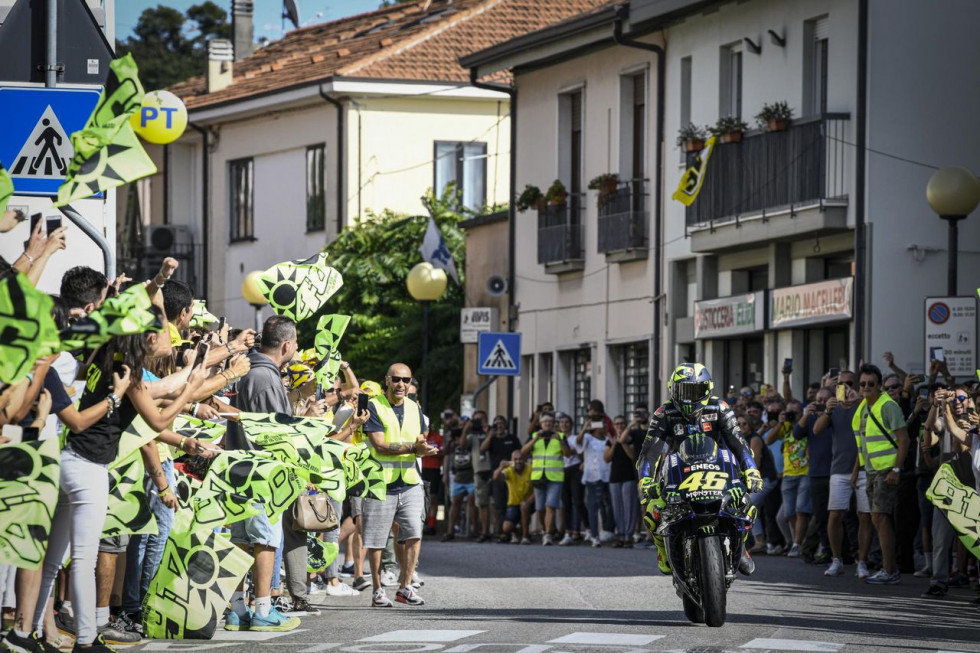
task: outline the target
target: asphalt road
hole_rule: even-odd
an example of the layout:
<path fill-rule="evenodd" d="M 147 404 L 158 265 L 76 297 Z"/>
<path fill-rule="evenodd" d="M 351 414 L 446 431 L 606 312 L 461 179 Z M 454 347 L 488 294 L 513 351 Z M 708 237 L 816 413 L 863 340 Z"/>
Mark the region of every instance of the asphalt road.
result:
<path fill-rule="evenodd" d="M 151 642 L 127 650 L 225 650 L 270 653 L 318 653 L 322 651 L 396 652 L 439 651 L 446 653 L 556 653 L 670 651 L 686 652 L 761 651 L 877 652 L 888 651 L 980 651 L 980 607 L 968 604 L 976 595 L 970 590 L 953 590 L 944 601 L 919 598 L 928 581 L 908 576 L 895 586 L 870 586 L 856 579 L 851 566 L 844 577 L 824 578 L 824 568 L 785 558 L 757 558 L 757 573 L 750 579 L 738 578 L 728 595 L 728 623 L 720 629 L 688 623 L 668 578 L 656 571 L 654 552 L 640 549 L 522 546 L 458 541 L 451 543 L 424 542 L 420 572 L 425 584 L 420 593 L 427 601 L 423 607 L 370 608 L 370 594 L 347 598 L 316 597 L 324 607 L 321 616 L 305 616 L 299 630 L 282 634 L 220 632 L 212 642 Z"/>

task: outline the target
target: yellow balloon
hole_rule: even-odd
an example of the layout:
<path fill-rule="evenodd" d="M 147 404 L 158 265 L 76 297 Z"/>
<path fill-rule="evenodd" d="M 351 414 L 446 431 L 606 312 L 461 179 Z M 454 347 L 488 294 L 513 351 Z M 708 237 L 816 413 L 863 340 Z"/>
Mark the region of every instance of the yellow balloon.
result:
<path fill-rule="evenodd" d="M 241 289 L 243 298 L 249 303 L 254 306 L 259 306 L 268 304 L 270 300 L 261 292 L 260 281 L 261 271 L 254 271 L 247 274 L 243 280 Z"/>
<path fill-rule="evenodd" d="M 188 118 L 186 109 L 182 101 L 174 94 L 165 90 L 151 91 L 144 95 L 140 109 L 131 115 L 130 123 L 135 132 L 148 142 L 161 145 L 170 143 L 178 139 L 183 133 L 186 128 Z"/>

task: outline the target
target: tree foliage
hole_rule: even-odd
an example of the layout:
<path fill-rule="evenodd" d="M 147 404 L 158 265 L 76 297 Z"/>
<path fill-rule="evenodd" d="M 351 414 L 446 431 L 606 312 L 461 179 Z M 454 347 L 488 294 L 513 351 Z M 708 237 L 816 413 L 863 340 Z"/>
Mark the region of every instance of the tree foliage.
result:
<path fill-rule="evenodd" d="M 139 67 L 141 81 L 147 90 L 161 89 L 188 78 L 205 72 L 207 56 L 207 42 L 213 38 L 231 38 L 232 30 L 226 11 L 210 0 L 189 7 L 186 15 L 173 8 L 162 5 L 146 9 L 142 12 L 131 36 L 124 41 L 117 41 L 117 53 L 120 57 L 131 52 Z"/>
<path fill-rule="evenodd" d="M 359 379 L 381 381 L 391 363 L 403 362 L 409 365 L 418 379 L 422 377 L 422 307 L 408 292 L 405 281 L 411 268 L 423 260 L 419 251 L 428 222 L 428 216 L 404 216 L 386 210 L 380 215 L 370 214 L 344 229 L 336 240 L 324 249 L 329 254 L 328 263 L 343 275 L 344 285 L 323 310 L 323 314 L 350 314 L 352 319 L 340 347 L 343 357 L 351 362 Z M 430 305 L 428 370 L 429 388 L 428 414 L 434 415 L 444 407 L 458 405 L 462 382 L 462 346 L 459 341 L 459 314 L 464 301 L 464 289 L 450 279 L 443 297 Z M 454 189 L 450 186 L 440 198 L 429 192 L 422 202 L 434 218 L 461 275 L 465 259 L 465 236 L 458 223 L 471 216 L 457 212 L 458 200 Z M 318 316 L 300 324 L 299 343 L 301 348 L 312 346 Z"/>

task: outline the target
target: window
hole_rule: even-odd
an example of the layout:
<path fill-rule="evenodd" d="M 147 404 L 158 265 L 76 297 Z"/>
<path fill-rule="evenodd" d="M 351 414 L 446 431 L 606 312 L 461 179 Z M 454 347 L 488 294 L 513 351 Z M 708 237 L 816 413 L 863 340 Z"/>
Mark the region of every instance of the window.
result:
<path fill-rule="evenodd" d="M 637 405 L 648 403 L 649 385 L 649 347 L 647 342 L 628 344 L 623 350 L 624 359 L 623 364 L 624 376 L 623 380 L 624 400 L 623 414 L 628 418 L 635 410 Z"/>
<path fill-rule="evenodd" d="M 229 161 L 229 178 L 230 238 L 231 242 L 254 241 L 254 199 L 253 158 Z"/>
<path fill-rule="evenodd" d="M 731 116 L 741 118 L 742 104 L 742 55 L 741 42 L 721 48 L 720 75 L 720 99 L 719 116 L 724 117 Z"/>
<path fill-rule="evenodd" d="M 645 70 L 640 72 L 624 75 L 620 79 L 620 103 L 621 107 L 620 134 L 620 176 L 623 181 L 644 179 L 646 163 L 646 80 L 647 74 Z"/>
<path fill-rule="evenodd" d="M 828 35 L 829 31 L 828 18 L 824 17 L 806 21 L 804 25 L 804 37 L 806 44 L 806 48 L 804 56 L 804 106 L 808 115 L 817 115 L 827 112 L 827 73 L 828 51 Z"/>
<path fill-rule="evenodd" d="M 684 127 L 692 122 L 691 112 L 692 94 L 692 57 L 688 56 L 681 59 L 680 64 L 680 127 Z M 681 162 L 686 164 L 686 158 L 687 154 L 683 148 L 679 148 Z"/>
<path fill-rule="evenodd" d="M 559 143 L 559 177 L 566 185 L 566 189 L 571 195 L 570 201 L 574 206 L 578 199 L 578 194 L 583 192 L 582 176 L 583 160 L 583 91 L 580 89 L 565 93 L 559 95 L 559 126 L 561 137 Z"/>
<path fill-rule="evenodd" d="M 487 154 L 487 144 L 482 142 L 457 142 L 435 141 L 434 187 L 437 194 L 441 194 L 449 183 L 455 183 L 457 191 L 460 195 L 462 207 L 475 211 L 481 211 L 486 204 Z"/>
<path fill-rule="evenodd" d="M 575 351 L 573 360 L 574 368 L 574 421 L 577 427 L 581 428 L 588 413 L 588 405 L 591 400 L 591 349 L 587 348 Z"/>
<path fill-rule="evenodd" d="M 325 146 L 321 144 L 308 147 L 306 151 L 306 204 L 307 208 L 306 215 L 306 228 L 308 232 L 319 231 L 325 229 L 325 203 L 324 180 L 324 156 Z"/>

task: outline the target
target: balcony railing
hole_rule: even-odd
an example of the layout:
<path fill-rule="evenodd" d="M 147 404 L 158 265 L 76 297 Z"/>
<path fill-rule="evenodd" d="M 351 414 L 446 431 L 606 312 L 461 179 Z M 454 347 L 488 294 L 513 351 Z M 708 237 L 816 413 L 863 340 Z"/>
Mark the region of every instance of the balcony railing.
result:
<path fill-rule="evenodd" d="M 615 192 L 604 197 L 598 211 L 598 252 L 604 253 L 629 250 L 646 249 L 648 245 L 648 224 L 646 180 L 638 179 L 621 183 Z"/>
<path fill-rule="evenodd" d="M 566 204 L 557 206 L 547 205 L 538 211 L 538 264 L 548 264 L 584 260 L 584 233 L 581 217 L 581 211 L 584 195 L 569 195 Z"/>
<path fill-rule="evenodd" d="M 793 121 L 789 130 L 778 132 L 747 132 L 740 143 L 717 145 L 707 165 L 705 181 L 696 201 L 686 209 L 686 227 L 704 227 L 737 220 L 741 216 L 771 212 L 801 205 L 821 204 L 828 200 L 847 201 L 847 178 L 846 168 L 849 114 L 825 114 Z M 689 166 L 694 156 L 689 155 Z"/>

